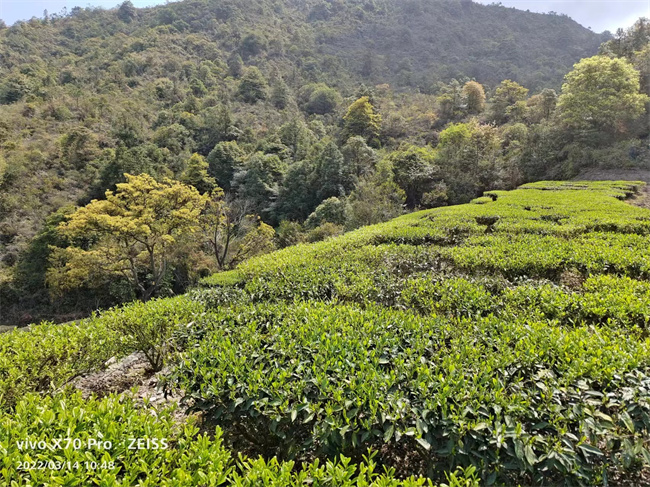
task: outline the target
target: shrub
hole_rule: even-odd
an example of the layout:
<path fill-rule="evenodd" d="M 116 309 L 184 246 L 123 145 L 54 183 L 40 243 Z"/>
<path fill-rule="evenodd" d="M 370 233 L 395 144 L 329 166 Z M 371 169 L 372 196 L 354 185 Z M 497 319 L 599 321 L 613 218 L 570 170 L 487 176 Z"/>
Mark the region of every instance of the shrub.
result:
<path fill-rule="evenodd" d="M 144 354 L 154 371 L 161 370 L 169 353 L 173 349 L 172 334 L 180 325 L 190 323 L 193 318 L 204 310 L 203 304 L 184 296 L 174 298 L 156 299 L 145 302 L 136 302 L 121 308 L 115 308 L 103 314 L 100 319 L 113 331 L 131 342 L 135 348 Z"/>
<path fill-rule="evenodd" d="M 454 319 L 424 318 L 367 304 L 363 307 L 297 303 L 237 308 L 214 316 L 213 332 L 181 361 L 174 375 L 195 408 L 220 424 L 239 447 L 256 449 L 264 455 L 302 458 L 317 454 L 359 454 L 369 447 L 383 451 L 382 461 L 396 461 L 404 451 L 413 453 L 432 470 L 444 466 L 474 465 L 484 480 L 499 478 L 513 484 L 530 474 L 537 483 L 554 483 L 561 479 L 596 480 L 606 468 L 619 464 L 622 457 L 630 457 L 626 469 L 650 457 L 642 442 L 650 427 L 650 387 L 648 343 L 615 329 L 579 327 L 568 330 L 541 322 L 495 318 Z"/>
<path fill-rule="evenodd" d="M 126 354 L 131 349 L 124 336 L 112 332 L 105 321 L 90 319 L 81 322 L 57 325 L 50 323 L 31 325 L 26 329 L 17 329 L 0 335 L 0 408 L 11 408 L 28 392 L 48 393 L 60 388 L 74 377 L 99 367 L 109 358 Z"/>
<path fill-rule="evenodd" d="M 298 467 L 294 462 L 267 461 L 240 456 L 237 462 L 223 444 L 221 431 L 218 427 L 213 434 L 199 433 L 199 429 L 191 422 L 180 425 L 175 424 L 172 408 L 157 409 L 147 405 L 143 407 L 130 399 L 112 395 L 102 399 L 83 400 L 80 393 L 69 396 L 45 397 L 28 396 L 18 403 L 13 414 L 0 414 L 0 452 L 0 480 L 5 485 L 102 485 L 107 487 L 156 485 L 162 487 L 212 487 L 230 485 L 240 487 L 258 487 L 261 481 L 267 487 L 298 487 L 306 484 L 321 487 L 414 487 L 433 484 L 422 478 L 410 477 L 400 481 L 390 469 L 380 472 L 371 454 L 357 464 L 351 463 L 350 458 L 340 457 L 321 464 L 318 460 Z M 451 486 L 479 487 L 474 471 L 470 468 L 447 474 Z M 31 448 L 37 442 L 43 442 L 53 449 Z M 136 448 L 138 438 L 146 448 Z"/>

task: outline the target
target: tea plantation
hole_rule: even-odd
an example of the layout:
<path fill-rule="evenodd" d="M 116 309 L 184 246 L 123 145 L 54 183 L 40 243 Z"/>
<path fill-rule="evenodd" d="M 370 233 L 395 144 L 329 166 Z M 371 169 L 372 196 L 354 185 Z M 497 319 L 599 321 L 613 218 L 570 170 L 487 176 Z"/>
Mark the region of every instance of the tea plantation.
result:
<path fill-rule="evenodd" d="M 319 243 L 300 245 L 250 260 L 232 271 L 215 275 L 187 295 L 113 309 L 79 323 L 63 325 L 42 324 L 0 336 L 0 485 L 328 486 L 650 485 L 650 211 L 625 202 L 642 188 L 642 182 L 538 182 L 509 192 L 493 191 L 467 205 L 421 211 Z M 85 399 L 69 385 L 72 378 L 141 349 L 161 372 L 165 391 L 182 395 L 188 418 L 180 421 L 173 411 L 121 393 Z M 110 440 L 111 449 L 65 447 L 21 449 L 24 441 L 51 443 L 60 438 Z M 168 448 L 128 449 L 127 438 L 167 438 Z"/>

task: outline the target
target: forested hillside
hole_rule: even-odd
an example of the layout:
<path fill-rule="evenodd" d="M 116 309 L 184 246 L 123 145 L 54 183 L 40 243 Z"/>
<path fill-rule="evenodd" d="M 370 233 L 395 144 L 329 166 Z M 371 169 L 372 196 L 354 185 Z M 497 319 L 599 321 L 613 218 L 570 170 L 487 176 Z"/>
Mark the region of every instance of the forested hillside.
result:
<path fill-rule="evenodd" d="M 82 9 L 0 28 L 0 303 L 4 323 L 27 323 L 47 316 L 63 320 L 123 301 L 181 292 L 203 275 L 230 268 L 253 255 L 303 241 L 315 241 L 364 225 L 387 220 L 409 210 L 466 202 L 489 189 L 509 189 L 529 180 L 570 177 L 584 165 L 641 163 L 645 160 L 646 145 L 638 139 L 646 135 L 647 26 L 642 23 L 608 43 L 601 56 L 588 60 L 610 36 L 594 34 L 565 16 L 537 14 L 465 1 L 210 1 L 174 3 L 149 9 L 136 9 L 127 1 L 114 10 Z M 193 225 L 173 230 L 195 238 L 176 242 L 160 262 L 154 252 L 131 246 L 132 262 L 98 258 L 106 233 L 83 225 L 66 233 L 61 226 L 76 209 L 111 192 L 127 207 L 127 175 L 149 174 L 154 180 L 133 182 L 147 192 L 168 178 L 192 188 L 212 204 L 190 197 L 192 204 L 204 205 Z M 562 79 L 582 57 L 588 59 L 563 88 Z M 169 182 L 166 192 L 182 191 Z"/>

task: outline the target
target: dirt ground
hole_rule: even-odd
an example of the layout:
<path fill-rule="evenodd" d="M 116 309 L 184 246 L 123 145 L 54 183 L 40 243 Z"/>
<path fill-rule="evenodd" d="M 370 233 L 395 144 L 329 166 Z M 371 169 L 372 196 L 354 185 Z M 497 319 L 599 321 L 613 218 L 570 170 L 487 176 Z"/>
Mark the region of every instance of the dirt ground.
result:
<path fill-rule="evenodd" d="M 605 181 L 608 180 L 621 181 L 625 180 L 630 181 L 642 181 L 648 183 L 641 193 L 628 201 L 637 206 L 650 209 L 650 170 L 636 169 L 590 169 L 579 174 L 574 180 L 589 180 L 596 181 L 601 180 Z"/>
<path fill-rule="evenodd" d="M 167 406 L 174 405 L 178 406 L 174 412 L 174 417 L 180 424 L 185 418 L 187 408 L 178 403 L 183 395 L 180 391 L 167 396 L 158 388 L 160 379 L 170 371 L 166 368 L 157 373 L 153 373 L 143 353 L 137 352 L 119 360 L 111 359 L 105 364 L 106 368 L 76 378 L 71 382 L 72 386 L 81 391 L 83 396 L 87 398 L 93 394 L 103 396 L 113 393 L 122 393 L 130 395 L 140 402 L 146 401 L 150 404 L 158 406 Z"/>

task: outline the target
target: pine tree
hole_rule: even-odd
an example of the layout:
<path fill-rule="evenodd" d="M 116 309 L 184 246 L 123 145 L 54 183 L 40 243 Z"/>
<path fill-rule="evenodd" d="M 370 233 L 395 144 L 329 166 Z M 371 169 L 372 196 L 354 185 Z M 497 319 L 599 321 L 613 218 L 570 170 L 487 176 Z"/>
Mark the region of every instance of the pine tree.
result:
<path fill-rule="evenodd" d="M 203 156 L 196 153 L 195 152 L 186 163 L 186 167 L 180 179 L 184 183 L 193 186 L 202 194 L 210 193 L 217 185 L 216 180 L 208 174 L 208 163 Z"/>
<path fill-rule="evenodd" d="M 344 133 L 347 138 L 353 136 L 362 136 L 369 142 L 374 145 L 379 144 L 379 139 L 381 124 L 381 115 L 376 112 L 368 97 L 364 95 L 350 105 L 344 118 Z"/>

